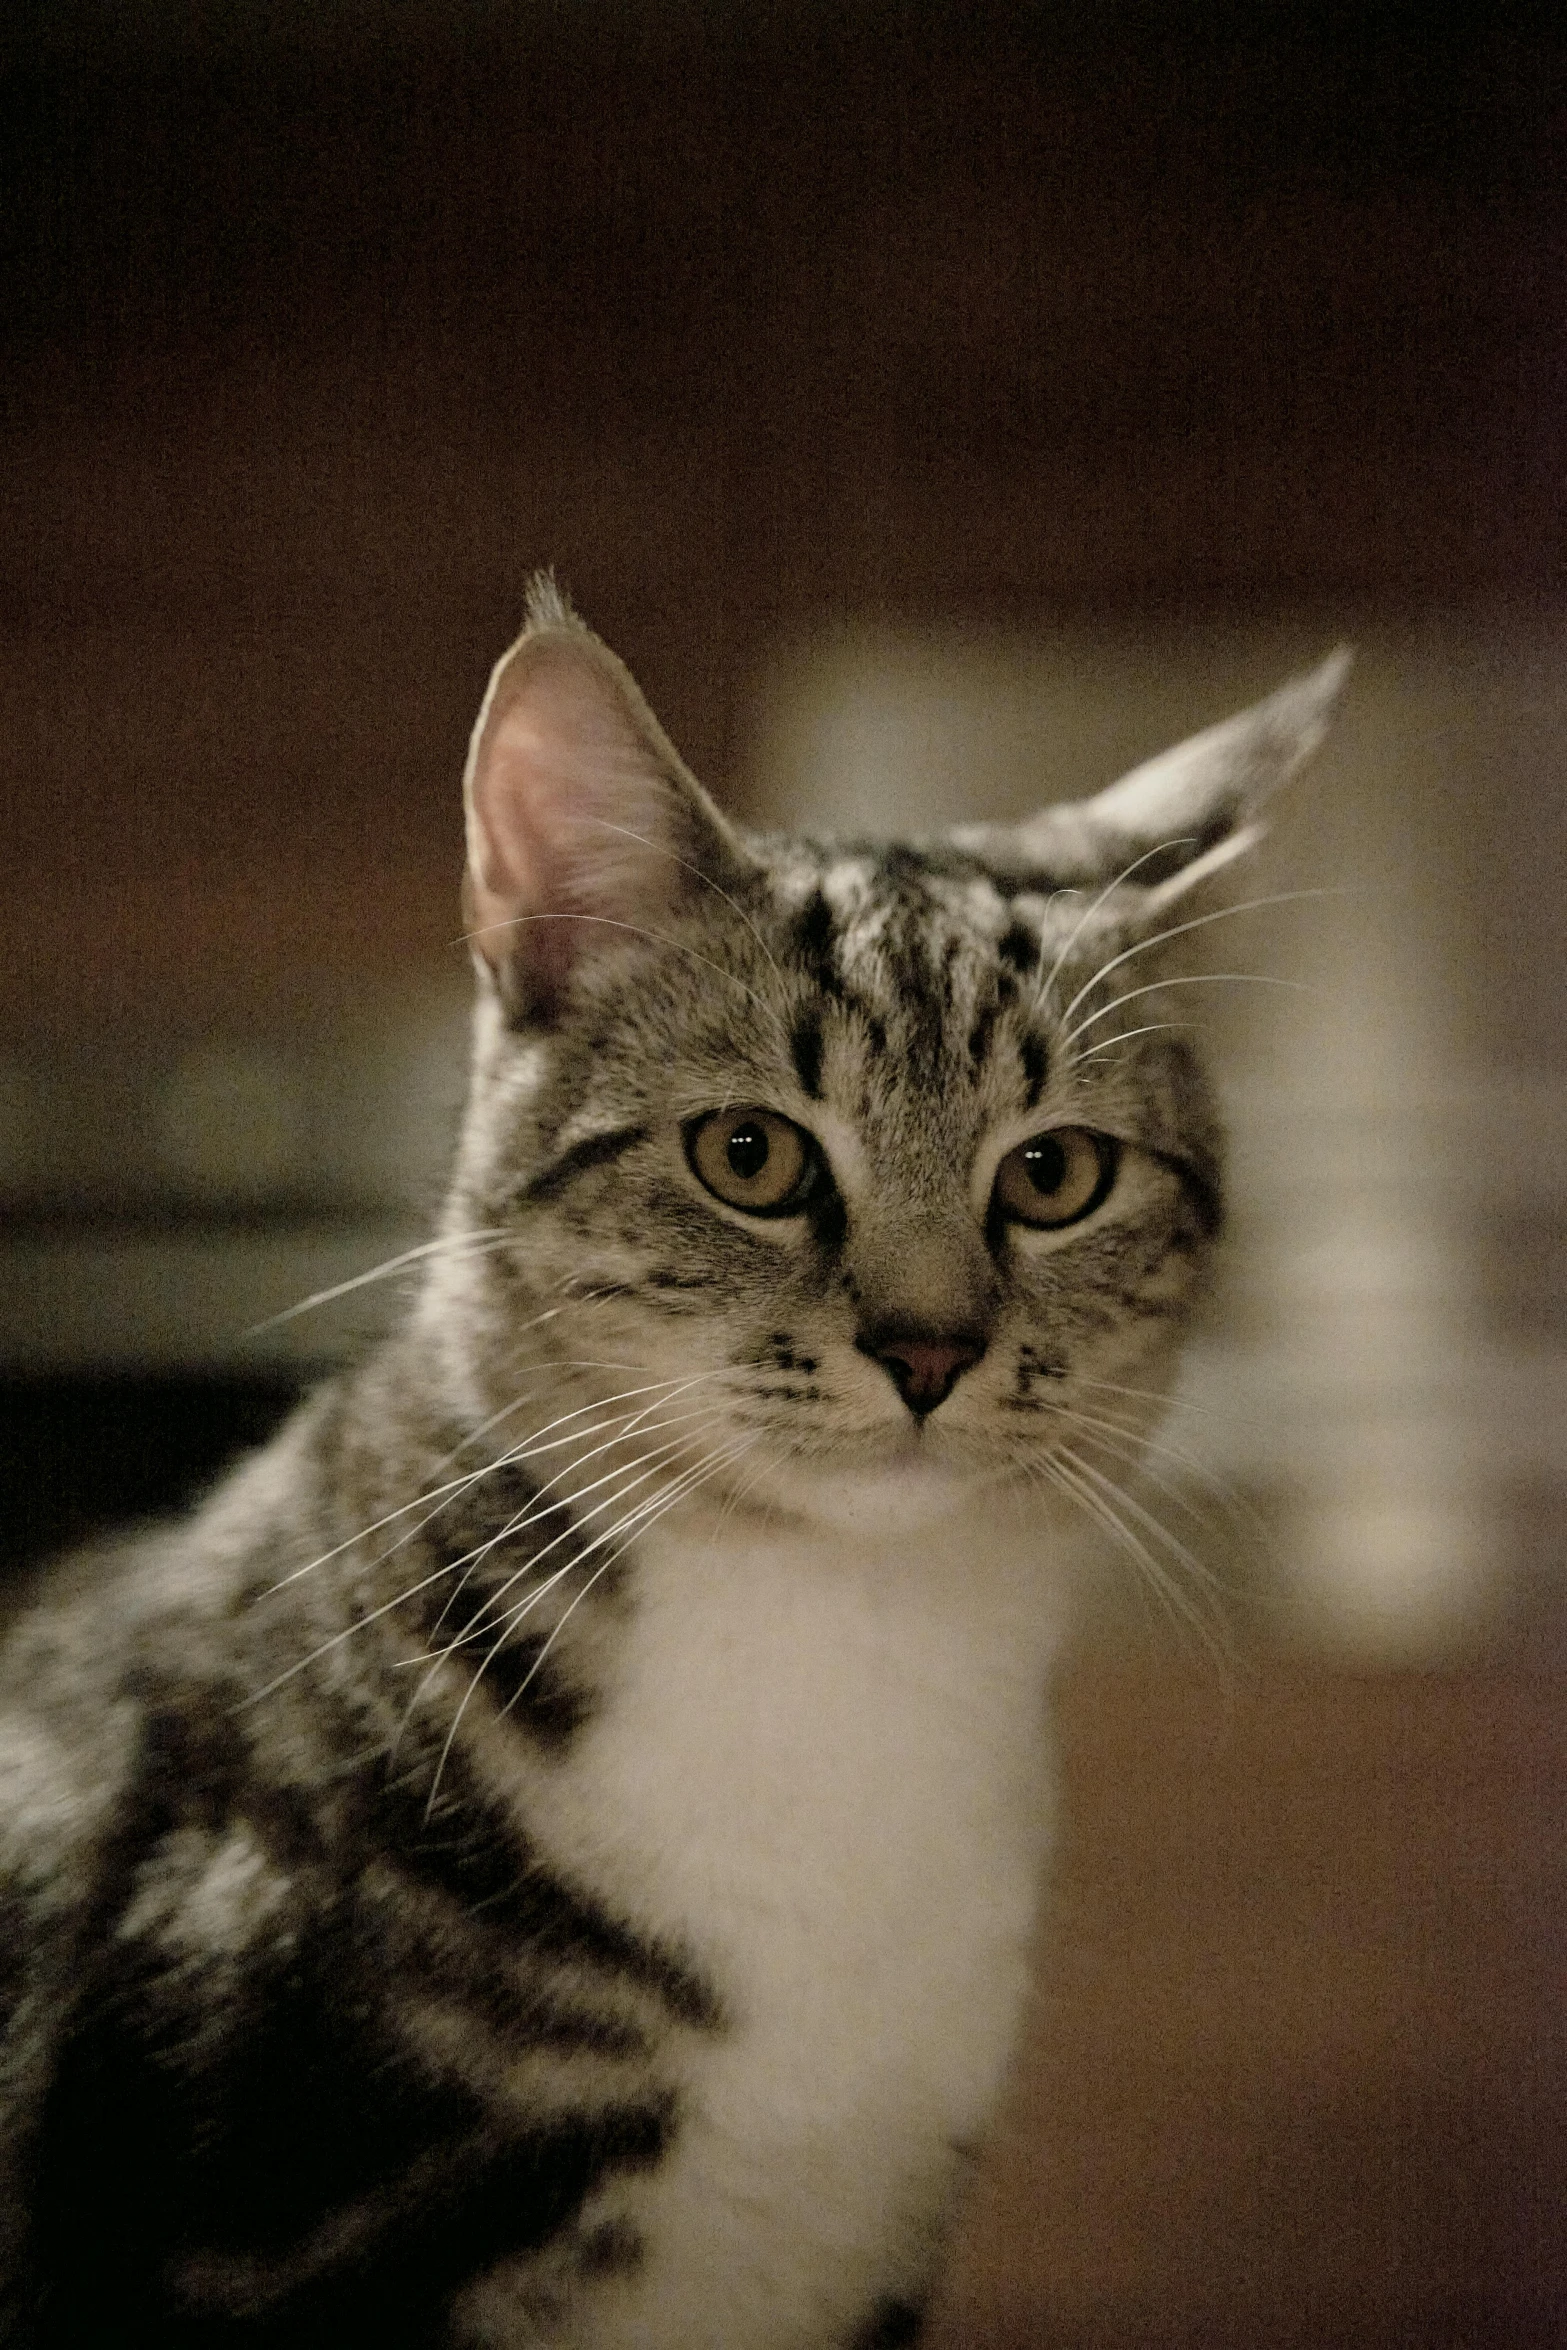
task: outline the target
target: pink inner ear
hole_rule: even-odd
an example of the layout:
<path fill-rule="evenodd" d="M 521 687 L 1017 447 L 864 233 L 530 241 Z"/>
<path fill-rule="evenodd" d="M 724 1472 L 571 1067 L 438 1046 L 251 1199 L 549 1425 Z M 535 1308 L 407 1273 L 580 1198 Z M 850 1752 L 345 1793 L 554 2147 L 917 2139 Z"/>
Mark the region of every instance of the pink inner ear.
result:
<path fill-rule="evenodd" d="M 678 869 L 668 856 L 668 785 L 609 678 L 600 675 L 592 658 L 569 647 L 540 649 L 515 687 L 487 716 L 476 744 L 469 779 L 469 859 L 475 946 L 493 966 L 514 968 L 534 998 L 554 997 L 580 954 L 614 944 L 617 931 L 646 926 L 667 906 Z"/>

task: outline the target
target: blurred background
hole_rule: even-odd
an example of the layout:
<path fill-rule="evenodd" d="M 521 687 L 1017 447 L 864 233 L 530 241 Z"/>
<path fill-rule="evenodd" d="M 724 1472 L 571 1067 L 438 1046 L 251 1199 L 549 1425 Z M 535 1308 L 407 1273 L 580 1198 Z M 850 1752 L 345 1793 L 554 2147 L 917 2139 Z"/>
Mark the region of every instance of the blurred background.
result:
<path fill-rule="evenodd" d="M 1123 1566 L 1062 1680 L 1070 1820 L 1035 2033 L 1011 2120 L 985 2165 L 938 2333 L 943 2345 L 1553 2344 L 1567 2338 L 1567 1675 L 1563 763 L 1567 745 L 1567 32 L 1548 8 L 921 5 L 690 0 L 12 0 L 0 24 L 0 420 L 5 452 L 0 568 L 0 1552 L 10 1568 L 97 1523 L 179 1499 L 395 1304 L 395 1280 L 257 1332 L 256 1324 L 416 1243 L 439 1192 L 464 1068 L 457 792 L 467 725 L 541 563 L 629 662 L 693 767 L 742 817 L 878 827 L 1011 812 L 1095 786 L 1350 638 L 1360 654 L 1340 728 L 1282 809 L 1259 886 L 1327 891 L 1233 923 L 1203 1017 L 1227 1071 L 1236 1205 L 1231 1251 L 1170 1438 L 1190 1464 L 1160 1506 L 1226 1590 L 1235 1661 L 1160 1629 Z"/>

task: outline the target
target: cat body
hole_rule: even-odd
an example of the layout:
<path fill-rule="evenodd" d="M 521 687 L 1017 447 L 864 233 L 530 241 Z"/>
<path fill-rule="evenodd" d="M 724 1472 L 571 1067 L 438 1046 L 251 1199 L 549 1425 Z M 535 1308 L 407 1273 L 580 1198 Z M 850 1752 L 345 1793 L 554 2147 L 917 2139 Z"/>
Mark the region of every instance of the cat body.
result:
<path fill-rule="evenodd" d="M 1052 1805 L 1044 1690 L 1085 1519 L 1105 1525 L 1165 1391 L 1220 1216 L 1219 1135 L 1201 1067 L 1165 993 L 1265 795 L 1313 747 L 1338 680 L 1334 664 L 1079 806 L 891 850 L 743 838 L 691 783 L 623 669 L 546 588 L 485 701 L 469 756 L 469 904 L 480 974 L 472 1096 L 444 1223 L 405 1325 L 359 1368 L 327 1386 L 191 1520 L 56 1568 L 9 1644 L 0 1709 L 0 2325 L 15 2344 L 552 2346 L 580 2350 L 847 2350 L 911 2340 L 960 2182 L 1016 2044 Z"/>

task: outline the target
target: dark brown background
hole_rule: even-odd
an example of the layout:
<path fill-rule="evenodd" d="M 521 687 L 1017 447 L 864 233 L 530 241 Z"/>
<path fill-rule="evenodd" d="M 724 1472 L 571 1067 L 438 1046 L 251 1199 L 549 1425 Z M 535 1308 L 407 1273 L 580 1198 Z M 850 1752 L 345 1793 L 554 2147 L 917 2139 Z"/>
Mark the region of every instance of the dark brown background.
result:
<path fill-rule="evenodd" d="M 447 909 L 428 877 L 451 853 L 449 798 L 458 746 L 531 567 L 547 559 L 636 671 L 698 772 L 719 782 L 739 759 L 757 667 L 780 637 L 865 615 L 1036 623 L 1041 614 L 1316 607 L 1335 631 L 1348 610 L 1555 594 L 1563 560 L 1563 44 L 1544 11 L 1129 7 L 597 5 L 60 5 L 12 6 L 3 29 L 6 526 L 0 546 L 9 847 L 0 881 L 7 1022 L 195 1014 L 445 949 Z"/>
<path fill-rule="evenodd" d="M 0 1041 L 34 1061 L 291 1024 L 456 973 L 452 799 L 464 730 L 534 565 L 548 561 L 634 668 L 700 774 L 746 793 L 757 690 L 778 647 L 851 626 L 1196 628 L 1287 612 L 1316 643 L 1355 623 L 1559 609 L 1562 594 L 1567 46 L 1552 9 L 466 5 L 13 5 L 0 28 L 4 528 L 0 535 Z M 983 2345 L 1544 2344 L 1567 2337 L 1562 1652 L 1503 1650 L 1441 1673 L 1358 1670 L 1319 1654 L 1267 1656 L 1233 1686 L 1149 1652 L 1079 1660 L 1064 1693 L 1071 1800 L 1066 1870 L 1023 2096 L 983 2181 L 941 2339 Z M 119 1380 L 7 1389 L 12 1521 L 42 1533 L 163 1489 L 265 1397 Z M 1556 779 L 1540 774 L 1515 877 L 1549 930 L 1563 872 Z M 1511 1047 L 1536 1067 L 1558 1053 L 1559 967 L 1509 1005 Z M 1540 1555 L 1559 1573 L 1559 1486 L 1537 1495 Z"/>

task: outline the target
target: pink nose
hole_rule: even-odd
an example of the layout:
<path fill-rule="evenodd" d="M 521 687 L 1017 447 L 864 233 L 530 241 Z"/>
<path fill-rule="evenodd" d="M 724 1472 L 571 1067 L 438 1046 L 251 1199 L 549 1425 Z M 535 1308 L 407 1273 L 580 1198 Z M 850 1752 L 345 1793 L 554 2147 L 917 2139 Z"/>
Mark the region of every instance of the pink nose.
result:
<path fill-rule="evenodd" d="M 884 1366 L 909 1409 L 922 1418 L 944 1402 L 961 1374 L 981 1359 L 984 1344 L 953 1336 L 933 1339 L 894 1337 L 878 1342 L 873 1340 L 863 1348 Z"/>

